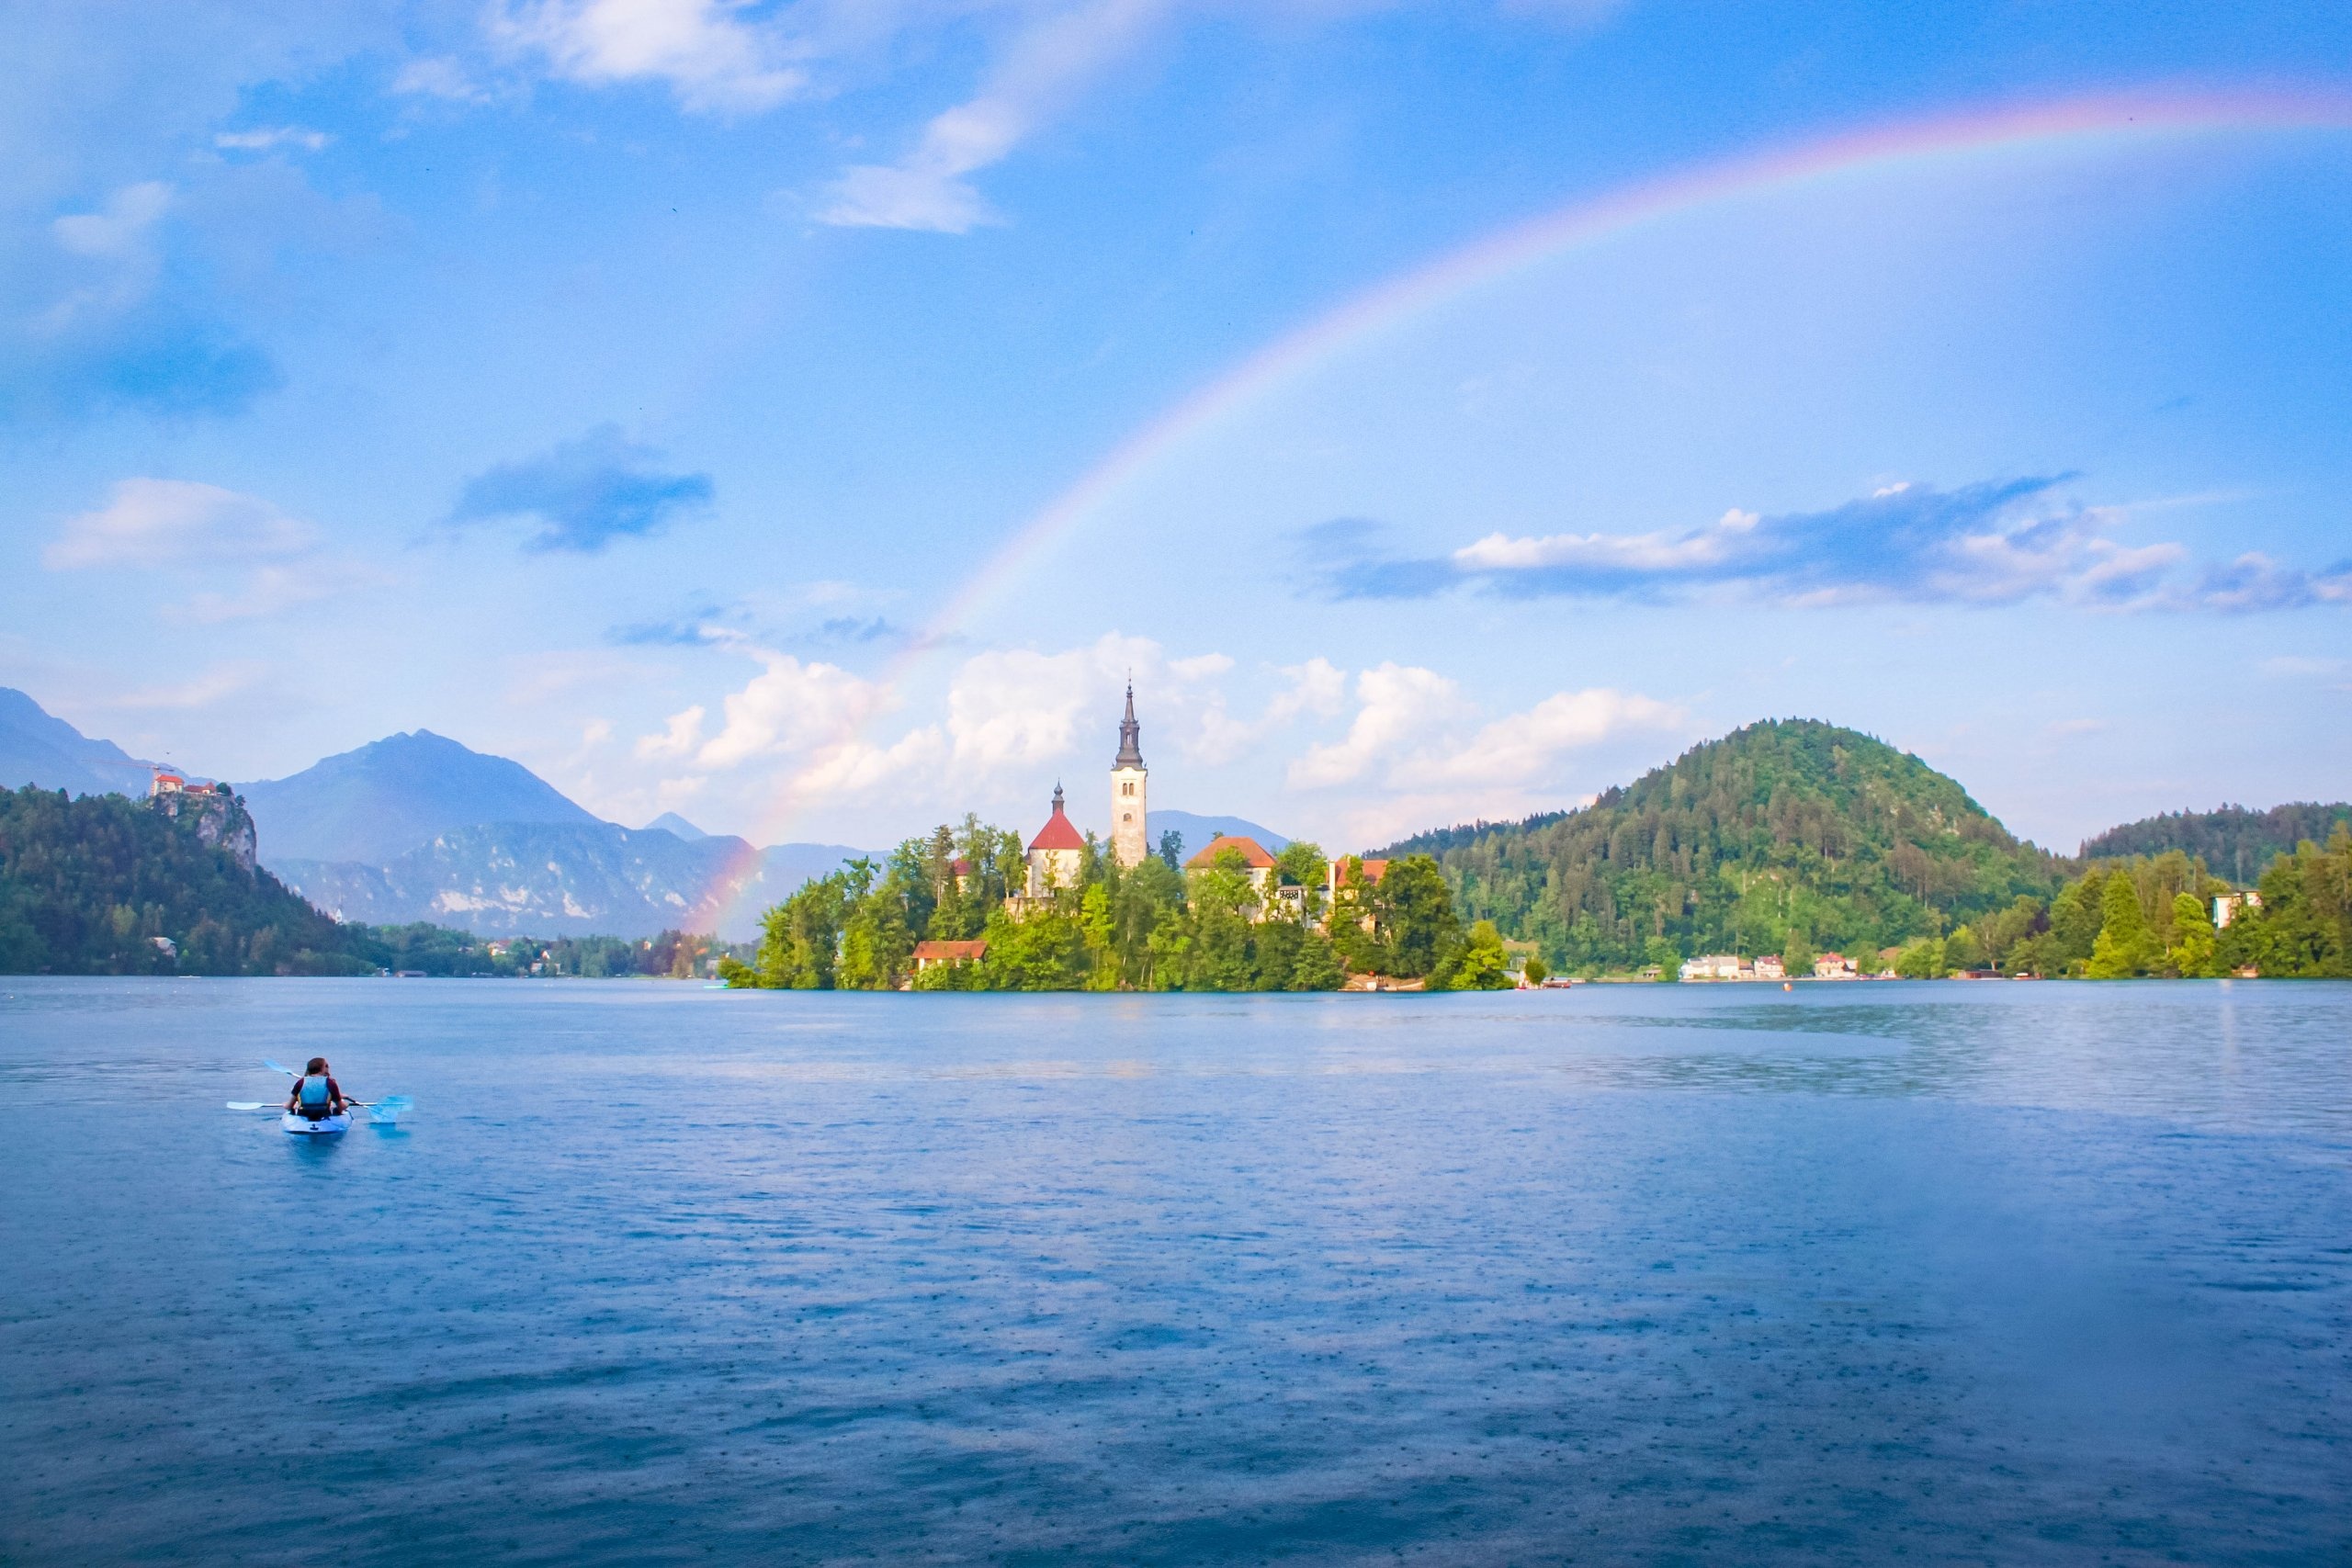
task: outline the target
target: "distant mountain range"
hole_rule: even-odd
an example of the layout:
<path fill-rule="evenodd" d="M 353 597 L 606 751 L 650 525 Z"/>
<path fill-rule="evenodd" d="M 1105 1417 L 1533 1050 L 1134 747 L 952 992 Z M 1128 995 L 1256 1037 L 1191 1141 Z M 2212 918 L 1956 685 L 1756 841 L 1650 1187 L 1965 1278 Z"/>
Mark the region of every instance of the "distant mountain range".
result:
<path fill-rule="evenodd" d="M 1148 812 L 1147 827 L 1150 846 L 1156 851 L 1162 834 L 1171 829 L 1182 833 L 1186 856 L 1197 852 L 1220 834 L 1253 839 L 1270 852 L 1278 852 L 1292 840 L 1258 824 L 1238 817 L 1201 815 L 1177 810 L 1152 809 Z"/>
<path fill-rule="evenodd" d="M 237 784 L 260 831 L 266 861 L 335 861 L 383 865 L 446 832 L 486 823 L 608 826 L 517 762 L 480 753 L 428 730 L 395 735 L 325 759 L 289 778 Z"/>
<path fill-rule="evenodd" d="M 47 789 L 62 789 L 78 795 L 117 793 L 141 797 L 149 792 L 154 764 L 130 757 L 112 742 L 85 737 L 72 725 L 47 713 L 28 694 L 0 686 L 0 789 L 36 784 Z"/>
<path fill-rule="evenodd" d="M 339 918 L 379 925 L 426 921 L 491 935 L 650 937 L 665 928 L 711 931 L 730 942 L 753 939 L 763 909 L 862 852 L 842 845 L 795 843 L 759 849 L 738 838 L 710 836 L 672 813 L 636 831 L 600 819 L 523 766 L 424 730 L 393 736 L 330 758 L 287 778 L 236 784 L 258 829 L 261 862 L 292 889 Z M 85 795 L 148 795 L 153 767 L 107 741 L 87 738 L 19 691 L 0 687 L 0 780 Z"/>

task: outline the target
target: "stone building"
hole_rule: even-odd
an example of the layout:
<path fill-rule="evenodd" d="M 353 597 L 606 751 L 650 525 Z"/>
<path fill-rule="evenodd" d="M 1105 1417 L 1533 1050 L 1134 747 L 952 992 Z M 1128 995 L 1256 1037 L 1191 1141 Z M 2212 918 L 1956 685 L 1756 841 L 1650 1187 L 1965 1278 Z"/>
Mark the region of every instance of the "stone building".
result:
<path fill-rule="evenodd" d="M 1147 782 L 1148 773 L 1139 750 L 1139 728 L 1135 710 L 1132 682 L 1127 686 L 1125 714 L 1120 728 L 1120 747 L 1111 772 L 1112 807 L 1111 850 L 1119 865 L 1132 869 L 1148 854 Z"/>

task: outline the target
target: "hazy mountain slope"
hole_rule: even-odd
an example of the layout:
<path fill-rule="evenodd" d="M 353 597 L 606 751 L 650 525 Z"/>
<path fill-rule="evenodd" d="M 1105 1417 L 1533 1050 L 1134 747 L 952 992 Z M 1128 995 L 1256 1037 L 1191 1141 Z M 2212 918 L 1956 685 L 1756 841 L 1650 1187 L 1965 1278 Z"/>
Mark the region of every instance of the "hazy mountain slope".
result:
<path fill-rule="evenodd" d="M 263 859 L 274 867 L 283 861 L 343 861 L 381 865 L 449 830 L 487 823 L 598 824 L 600 820 L 514 761 L 475 752 L 459 743 L 422 729 L 393 736 L 324 760 L 289 777 L 239 785 L 258 826 Z"/>
<path fill-rule="evenodd" d="M 381 866 L 346 861 L 277 859 L 271 868 L 318 906 L 345 919 L 388 925 L 424 920 L 487 935 L 611 935 L 641 939 L 672 929 L 717 933 L 729 940 L 750 940 L 765 908 L 858 852 L 842 846 L 790 845 L 757 852 L 741 839 L 713 836 L 688 842 L 665 830 L 635 830 L 594 823 L 481 823 L 450 829 Z"/>
<path fill-rule="evenodd" d="M 686 842 L 695 841 L 712 836 L 674 812 L 665 812 L 647 824 L 644 830 L 667 830 Z"/>
<path fill-rule="evenodd" d="M 1540 816 L 1517 824 L 1476 824 L 1415 836 L 1385 852 L 1436 854 L 1467 919 L 1493 918 L 1507 934 L 1539 941 L 1553 958 L 1577 966 L 1627 967 L 1673 953 L 1781 951 L 1793 931 L 1817 948 L 1876 948 L 1984 914 L 2025 894 L 2046 898 L 2058 889 L 2064 863 L 2014 838 L 1954 781 L 1873 738 L 1814 720 L 1759 723 L 1705 744 L 1581 810 Z"/>
<path fill-rule="evenodd" d="M 0 687 L 0 788 L 13 789 L 27 784 L 79 795 L 115 792 L 137 797 L 148 795 L 152 780 L 152 764 L 129 756 L 111 741 L 83 736 L 74 726 L 47 713 L 32 697 L 17 689 Z"/>
<path fill-rule="evenodd" d="M 2211 874 L 2241 885 L 2253 885 L 2276 855 L 2291 852 L 2303 840 L 2324 845 L 2336 823 L 2352 819 L 2352 803 L 2320 804 L 2304 802 L 2281 805 L 2262 812 L 2230 805 L 2210 811 L 2168 813 L 2113 828 L 2082 844 L 2085 858 L 2116 858 L 2154 855 L 2176 849 L 2202 861 Z"/>
<path fill-rule="evenodd" d="M 1186 854 L 1199 851 L 1219 833 L 1253 839 L 1271 852 L 1280 852 L 1291 840 L 1250 820 L 1233 816 L 1195 814 L 1182 811 L 1154 808 L 1148 811 L 1147 823 L 1149 846 L 1156 851 L 1161 834 L 1171 829 L 1182 833 Z"/>

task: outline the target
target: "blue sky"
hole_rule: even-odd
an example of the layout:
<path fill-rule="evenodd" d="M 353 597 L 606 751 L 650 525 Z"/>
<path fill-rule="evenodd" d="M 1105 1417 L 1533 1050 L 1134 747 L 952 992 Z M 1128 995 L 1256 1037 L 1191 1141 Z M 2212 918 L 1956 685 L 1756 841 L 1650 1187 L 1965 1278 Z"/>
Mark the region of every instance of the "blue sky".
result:
<path fill-rule="evenodd" d="M 1145 0 L 730 6 L 709 0 L 471 0 L 465 5 L 23 7 L 0 127 L 0 680 L 133 750 L 246 779 L 418 726 L 520 759 L 598 812 L 635 824 L 665 809 L 756 838 L 883 843 L 970 807 L 1028 829 L 1057 777 L 1097 827 L 1121 681 L 1134 672 L 1159 805 L 1241 814 L 1351 850 L 1420 826 L 1564 806 L 1751 718 L 1804 714 L 1870 729 L 1952 772 L 2018 829 L 2058 847 L 2149 810 L 2341 795 L 2352 769 L 2352 16 L 2335 6 L 1166 4 Z M 1702 192 L 1486 265 L 1500 234 L 1681 182 Z M 2063 135 L 1920 137 L 1915 130 L 2109 104 Z M 1903 152 L 1807 159 L 1826 142 Z"/>

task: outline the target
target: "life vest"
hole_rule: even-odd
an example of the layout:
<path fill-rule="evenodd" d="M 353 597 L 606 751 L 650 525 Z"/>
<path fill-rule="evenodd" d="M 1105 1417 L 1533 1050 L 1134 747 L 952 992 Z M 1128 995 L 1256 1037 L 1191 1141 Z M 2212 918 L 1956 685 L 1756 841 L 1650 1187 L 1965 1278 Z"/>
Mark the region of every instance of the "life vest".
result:
<path fill-rule="evenodd" d="M 299 1113 L 310 1120 L 323 1120 L 331 1115 L 333 1100 L 330 1078 L 324 1075 L 307 1075 L 300 1081 L 298 1092 Z"/>

